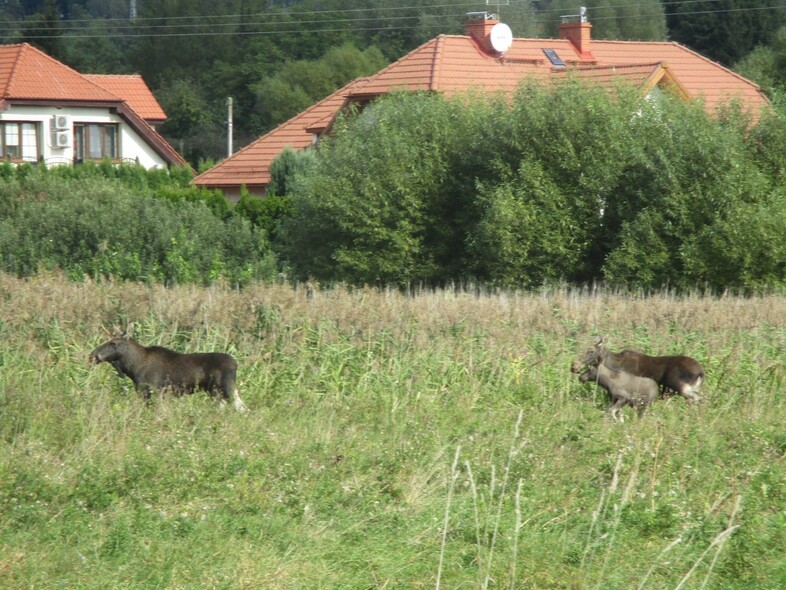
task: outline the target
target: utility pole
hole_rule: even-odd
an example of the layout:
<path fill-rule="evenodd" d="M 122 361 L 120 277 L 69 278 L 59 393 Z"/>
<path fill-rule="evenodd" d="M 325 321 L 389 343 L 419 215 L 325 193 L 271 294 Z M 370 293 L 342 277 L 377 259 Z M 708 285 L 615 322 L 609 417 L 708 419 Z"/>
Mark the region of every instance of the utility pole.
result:
<path fill-rule="evenodd" d="M 227 107 L 228 111 L 227 116 L 227 127 L 228 131 L 227 150 L 227 157 L 231 156 L 233 152 L 233 101 L 232 97 L 227 97 Z"/>
<path fill-rule="evenodd" d="M 137 4 L 136 0 L 130 0 L 129 5 L 129 18 L 132 20 L 136 19 L 137 15 Z"/>

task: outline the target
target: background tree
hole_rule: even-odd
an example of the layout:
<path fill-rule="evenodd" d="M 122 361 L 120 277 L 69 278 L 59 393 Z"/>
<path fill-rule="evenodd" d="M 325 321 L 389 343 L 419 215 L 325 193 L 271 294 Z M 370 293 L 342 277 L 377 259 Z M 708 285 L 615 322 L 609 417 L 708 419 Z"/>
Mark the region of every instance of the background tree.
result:
<path fill-rule="evenodd" d="M 115 21 L 104 18 L 98 18 L 79 5 L 72 5 L 69 11 L 72 20 L 65 23 L 65 29 L 61 42 L 62 53 L 60 59 L 81 73 L 111 73 L 115 74 L 136 73 L 136 69 L 129 61 L 130 41 L 122 38 L 124 24 L 114 25 Z M 115 13 L 106 6 L 106 12 L 110 14 Z"/>
<path fill-rule="evenodd" d="M 277 123 L 286 120 L 308 108 L 346 83 L 358 77 L 371 75 L 381 69 L 386 63 L 379 50 L 373 46 L 362 52 L 349 43 L 329 50 L 320 58 L 316 60 L 289 61 L 283 64 L 276 74 L 268 76 L 254 85 L 258 115 L 263 129 L 271 127 Z"/>
<path fill-rule="evenodd" d="M 786 91 L 786 26 L 781 26 L 775 33 L 769 43 L 756 46 L 753 50 L 736 63 L 734 67 L 735 71 L 759 84 L 772 96 Z"/>
<path fill-rule="evenodd" d="M 432 278 L 434 264 L 433 253 L 424 238 L 430 225 L 446 222 L 430 218 L 427 204 L 432 201 L 448 174 L 446 145 L 453 145 L 451 134 L 462 133 L 462 110 L 439 95 L 412 93 L 402 93 L 383 98 L 365 110 L 350 124 L 339 124 L 334 137 L 323 140 L 316 163 L 297 184 L 291 194 L 293 213 L 283 224 L 279 247 L 293 266 L 298 277 L 358 283 L 392 283 L 399 284 Z"/>
<path fill-rule="evenodd" d="M 41 11 L 26 19 L 22 29 L 21 41 L 30 43 L 39 48 L 46 53 L 58 59 L 61 55 L 62 50 L 60 40 L 62 33 L 62 29 L 60 25 L 60 20 L 55 0 L 47 0 Z"/>
<path fill-rule="evenodd" d="M 778 28 L 784 20 L 784 6 L 761 0 L 726 0 L 704 2 L 679 4 L 671 10 L 667 21 L 671 38 L 690 47 L 700 53 L 727 66 L 731 66 L 740 60 L 757 46 L 769 44 Z"/>
<path fill-rule="evenodd" d="M 428 94 L 406 93 L 389 95 L 337 126 L 335 135 L 320 144 L 314 165 L 296 177 L 290 196 L 291 213 L 285 217 L 275 247 L 299 279 L 314 278 L 324 282 L 403 284 L 418 282 L 437 285 L 464 279 L 511 287 L 531 287 L 565 281 L 573 284 L 603 281 L 624 288 L 657 289 L 667 285 L 681 289 L 758 289 L 786 284 L 780 257 L 786 246 L 782 208 L 786 126 L 778 112 L 765 116 L 756 124 L 733 104 L 711 116 L 698 104 L 664 96 L 659 100 L 645 100 L 636 88 L 598 89 L 569 80 L 547 89 L 532 82 L 521 89 L 512 103 L 496 102 L 485 97 L 447 98 Z"/>
<path fill-rule="evenodd" d="M 660 0 L 647 0 L 637 3 L 622 3 L 611 0 L 601 0 L 588 7 L 587 16 L 592 26 L 592 37 L 599 39 L 642 40 L 665 40 L 667 33 L 664 6 Z M 569 0 L 548 0 L 537 4 L 539 17 L 544 22 L 545 36 L 557 38 L 561 15 L 578 15 L 579 5 Z"/>
<path fill-rule="evenodd" d="M 204 145 L 205 136 L 209 129 L 214 133 L 219 133 L 223 134 L 223 130 L 217 130 L 222 113 L 211 112 L 211 106 L 201 87 L 192 80 L 183 79 L 174 81 L 158 93 L 158 99 L 168 116 L 167 120 L 162 127 L 162 133 L 174 141 L 182 155 L 192 161 L 207 157 L 211 150 L 209 146 Z"/>

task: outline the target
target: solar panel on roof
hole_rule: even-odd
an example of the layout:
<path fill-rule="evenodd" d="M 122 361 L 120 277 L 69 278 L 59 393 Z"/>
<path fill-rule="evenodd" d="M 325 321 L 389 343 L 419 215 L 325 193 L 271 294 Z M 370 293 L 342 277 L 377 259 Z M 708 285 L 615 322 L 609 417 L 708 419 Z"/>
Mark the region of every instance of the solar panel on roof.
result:
<path fill-rule="evenodd" d="M 565 63 L 558 55 L 554 49 L 547 48 L 542 50 L 552 64 L 553 66 L 561 68 L 567 67 Z"/>

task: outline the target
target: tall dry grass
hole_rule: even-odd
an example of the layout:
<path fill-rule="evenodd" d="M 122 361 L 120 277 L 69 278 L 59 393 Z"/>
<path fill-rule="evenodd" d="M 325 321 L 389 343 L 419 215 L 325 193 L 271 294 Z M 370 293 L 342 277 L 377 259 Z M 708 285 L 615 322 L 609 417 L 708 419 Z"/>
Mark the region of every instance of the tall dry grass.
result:
<path fill-rule="evenodd" d="M 51 274 L 23 280 L 0 275 L 0 489 L 0 587 L 168 588 L 185 587 L 278 588 L 324 587 L 701 588 L 775 587 L 785 562 L 775 549 L 786 502 L 784 369 L 786 299 L 657 295 L 635 297 L 601 291 L 559 290 L 532 294 L 458 289 L 415 292 L 257 285 L 238 291 L 231 288 L 76 282 Z M 103 328 L 133 323 L 138 340 L 186 351 L 223 350 L 239 357 L 241 394 L 253 411 L 247 417 L 221 410 L 204 396 L 159 400 L 147 408 L 108 366 L 88 367 L 88 352 L 104 338 Z M 705 403 L 691 408 L 680 398 L 658 402 L 645 420 L 616 425 L 603 418 L 604 395 L 578 384 L 568 370 L 572 358 L 602 334 L 613 348 L 634 347 L 658 354 L 686 353 L 706 366 Z"/>

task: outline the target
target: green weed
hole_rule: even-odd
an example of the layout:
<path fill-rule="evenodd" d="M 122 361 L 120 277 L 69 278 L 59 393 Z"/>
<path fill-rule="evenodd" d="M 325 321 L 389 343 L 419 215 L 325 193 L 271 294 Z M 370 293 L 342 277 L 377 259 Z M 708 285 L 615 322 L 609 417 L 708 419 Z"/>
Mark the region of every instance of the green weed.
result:
<path fill-rule="evenodd" d="M 243 290 L 101 282 L 74 283 L 54 273 L 23 280 L 0 274 L 0 565 L 0 586 L 7 588 L 301 588 L 730 589 L 782 587 L 786 570 L 783 554 L 786 499 L 783 350 L 786 340 L 782 298 L 620 297 L 610 293 L 470 293 L 431 290 L 405 296 L 394 291 L 294 289 L 279 285 L 252 285 Z M 244 416 L 224 409 L 204 393 L 180 398 L 158 397 L 148 406 L 107 365 L 88 366 L 88 353 L 103 339 L 103 328 L 134 321 L 139 341 L 184 351 L 223 350 L 238 357 L 240 393 L 252 411 Z M 628 408 L 623 425 L 604 418 L 605 394 L 580 384 L 569 371 L 570 361 L 602 333 L 612 348 L 635 346 L 656 354 L 685 353 L 700 359 L 707 371 L 704 403 L 692 407 L 679 397 L 658 401 L 642 421 Z"/>

